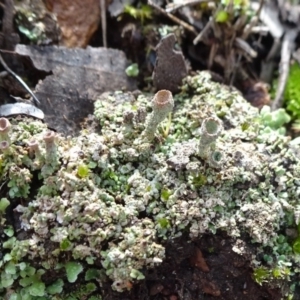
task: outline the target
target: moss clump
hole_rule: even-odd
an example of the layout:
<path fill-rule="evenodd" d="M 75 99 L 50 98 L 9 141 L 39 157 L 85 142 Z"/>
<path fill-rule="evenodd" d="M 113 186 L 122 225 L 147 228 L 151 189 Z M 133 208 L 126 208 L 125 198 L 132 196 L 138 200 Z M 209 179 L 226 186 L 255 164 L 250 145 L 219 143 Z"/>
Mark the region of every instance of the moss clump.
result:
<path fill-rule="evenodd" d="M 136 99 L 129 93 L 105 93 L 95 104 L 95 119 L 101 128 L 99 132 L 89 127 L 73 140 L 56 135 L 51 148 L 55 149 L 54 159 L 49 159 L 45 139 L 49 134 L 45 124 L 31 119 L 11 120 L 10 141 L 10 152 L 0 154 L 2 165 L 1 179 L 7 201 L 1 200 L 1 223 L 5 229 L 1 249 L 3 255 L 0 261 L 0 296 L 11 295 L 12 299 L 76 299 L 102 297 L 98 282 L 111 279 L 113 289 L 121 292 L 131 288 L 136 281 L 144 278 L 143 269 L 153 268 L 164 260 L 165 252 L 162 242 L 179 236 L 188 231 L 192 240 L 206 233 L 214 233 L 219 229 L 224 230 L 235 239 L 246 237 L 254 242 L 252 263 L 255 268 L 266 268 L 273 278 L 287 279 L 282 266 L 289 267 L 291 277 L 297 272 L 298 254 L 292 249 L 295 237 L 281 235 L 287 229 L 296 229 L 299 222 L 300 161 L 289 139 L 276 128 L 269 127 L 266 132 L 265 115 L 249 105 L 238 92 L 211 81 L 209 74 L 204 72 L 186 79 L 181 93 L 174 98 L 176 104 L 171 121 L 164 117 L 148 139 L 145 133 L 152 111 L 151 97 L 143 95 Z M 214 120 L 218 126 L 218 130 L 206 150 L 206 155 L 199 154 L 199 144 L 203 135 L 202 125 L 205 120 Z M 28 143 L 34 140 L 40 145 L 38 155 L 30 150 Z M 17 215 L 18 234 L 12 230 L 15 226 L 8 204 Z M 158 127 L 168 125 L 168 135 L 164 137 Z M 12 194 L 7 182 L 13 182 L 18 191 Z M 234 250 L 243 255 L 243 248 L 235 246 Z M 265 280 L 258 272 L 257 279 Z M 268 257 L 261 259 L 267 253 Z"/>
<path fill-rule="evenodd" d="M 300 78 L 300 68 L 298 63 L 294 63 L 294 64 L 290 66 L 289 78 L 288 79 L 284 95 L 287 110 L 291 115 L 294 120 L 299 119 L 300 119 L 300 94 L 299 90 Z"/>

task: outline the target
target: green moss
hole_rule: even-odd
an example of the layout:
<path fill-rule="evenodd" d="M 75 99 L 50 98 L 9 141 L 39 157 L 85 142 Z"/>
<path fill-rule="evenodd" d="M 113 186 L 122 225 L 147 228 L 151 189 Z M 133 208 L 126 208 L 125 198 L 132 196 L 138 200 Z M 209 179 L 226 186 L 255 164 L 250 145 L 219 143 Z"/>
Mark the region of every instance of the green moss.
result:
<path fill-rule="evenodd" d="M 293 243 L 293 249 L 294 253 L 299 255 L 300 253 L 300 237 L 298 237 Z"/>
<path fill-rule="evenodd" d="M 168 201 L 169 197 L 172 195 L 172 191 L 166 188 L 163 188 L 161 191 L 161 199 L 164 201 Z"/>
<path fill-rule="evenodd" d="M 204 175 L 203 174 L 199 174 L 199 175 L 193 177 L 193 181 L 192 181 L 195 186 L 196 187 L 198 188 L 206 184 L 207 182 L 207 177 Z"/>
<path fill-rule="evenodd" d="M 72 243 L 67 239 L 63 239 L 65 240 L 62 240 L 60 244 L 60 248 L 62 251 L 66 251 L 71 249 L 72 245 Z"/>
<path fill-rule="evenodd" d="M 286 86 L 284 95 L 285 101 L 285 103 L 287 110 L 291 115 L 294 120 L 296 119 L 300 119 L 300 93 L 299 89 L 300 83 L 300 68 L 298 63 L 294 63 L 294 64 L 290 66 L 290 68 L 288 80 Z"/>
<path fill-rule="evenodd" d="M 146 19 L 151 19 L 152 17 L 153 12 L 151 7 L 148 5 L 141 4 L 139 8 L 129 5 L 125 5 L 124 9 L 124 13 L 128 14 L 134 18 L 137 19 L 139 19 L 143 24 Z"/>
<path fill-rule="evenodd" d="M 270 278 L 270 270 L 264 267 L 259 267 L 255 269 L 254 268 L 253 276 L 254 280 L 259 284 L 262 285 L 263 282 L 267 282 Z"/>
<path fill-rule="evenodd" d="M 77 174 L 80 178 L 84 178 L 88 177 L 90 171 L 88 166 L 84 164 L 80 164 L 77 169 Z"/>
<path fill-rule="evenodd" d="M 163 219 L 160 219 L 157 221 L 159 225 L 163 228 L 167 228 L 170 227 L 170 222 L 165 218 L 161 218 Z"/>

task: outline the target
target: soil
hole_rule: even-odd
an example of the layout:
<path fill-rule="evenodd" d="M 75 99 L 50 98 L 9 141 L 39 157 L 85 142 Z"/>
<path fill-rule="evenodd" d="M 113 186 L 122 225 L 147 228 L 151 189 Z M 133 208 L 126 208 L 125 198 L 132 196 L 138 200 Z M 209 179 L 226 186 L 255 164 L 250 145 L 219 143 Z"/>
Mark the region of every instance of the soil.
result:
<path fill-rule="evenodd" d="M 281 299 L 282 295 L 281 289 L 277 287 L 271 287 L 266 284 L 260 285 L 253 280 L 253 270 L 250 266 L 247 257 L 251 258 L 251 248 L 247 249 L 247 255 L 242 256 L 232 251 L 233 240 L 223 232 L 219 232 L 215 235 L 206 235 L 197 241 L 189 242 L 188 236 L 183 236 L 175 240 L 166 243 L 166 259 L 160 266 L 153 270 L 145 270 L 146 279 L 134 286 L 131 291 L 120 294 L 111 290 L 110 283 L 104 284 L 102 294 L 104 300 L 177 300 L 196 300 L 201 299 L 210 300 L 214 299 L 225 300 L 277 300 Z M 204 260 L 195 265 L 195 253 L 201 251 Z"/>

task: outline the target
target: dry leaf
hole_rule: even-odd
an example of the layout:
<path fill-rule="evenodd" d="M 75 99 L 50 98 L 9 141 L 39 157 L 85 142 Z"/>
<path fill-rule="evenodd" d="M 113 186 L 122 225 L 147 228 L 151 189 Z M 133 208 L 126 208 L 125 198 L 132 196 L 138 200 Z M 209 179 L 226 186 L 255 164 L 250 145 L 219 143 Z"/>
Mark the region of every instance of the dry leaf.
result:
<path fill-rule="evenodd" d="M 86 47 L 88 44 L 92 36 L 97 29 L 100 21 L 100 4 L 99 0 L 46 0 L 45 2 L 48 9 L 52 12 L 57 16 L 58 23 L 62 32 L 62 44 L 67 47 Z"/>
<path fill-rule="evenodd" d="M 52 71 L 53 75 L 48 76 L 36 86 L 35 93 L 41 103 L 41 108 L 45 114 L 45 120 L 48 125 L 62 133 L 69 134 L 77 133 L 80 129 L 80 124 L 88 114 L 93 113 L 93 104 L 99 95 L 106 91 L 123 89 L 132 90 L 136 89 L 135 79 L 130 78 L 124 73 L 127 63 L 125 55 L 122 51 L 111 49 L 89 47 L 86 49 L 70 49 L 63 47 L 56 47 L 52 46 L 44 47 L 38 47 L 21 45 L 17 45 L 16 50 L 18 54 L 29 56 L 36 68 L 48 72 Z"/>

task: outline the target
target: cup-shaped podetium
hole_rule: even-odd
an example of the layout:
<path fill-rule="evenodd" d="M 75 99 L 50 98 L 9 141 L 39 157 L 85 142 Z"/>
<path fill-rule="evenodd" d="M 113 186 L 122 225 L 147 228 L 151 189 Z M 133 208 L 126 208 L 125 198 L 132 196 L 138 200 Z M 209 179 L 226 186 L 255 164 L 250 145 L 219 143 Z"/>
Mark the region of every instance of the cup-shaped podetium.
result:
<path fill-rule="evenodd" d="M 209 158 L 208 162 L 211 167 L 216 168 L 220 168 L 222 166 L 223 156 L 221 152 L 219 151 L 212 151 L 209 157 Z"/>
<path fill-rule="evenodd" d="M 152 100 L 152 106 L 153 110 L 151 114 L 147 117 L 145 128 L 145 129 L 142 135 L 149 141 L 151 141 L 154 137 L 157 126 L 167 117 L 169 113 L 171 113 L 174 107 L 174 100 L 171 92 L 167 90 L 159 90 L 154 96 Z"/>
<path fill-rule="evenodd" d="M 201 126 L 200 133 L 201 135 L 199 143 L 199 155 L 202 157 L 207 157 L 209 151 L 211 147 L 215 142 L 219 136 L 222 131 L 223 127 L 222 128 L 221 120 L 216 117 L 209 117 L 205 119 L 204 119 Z"/>
<path fill-rule="evenodd" d="M 10 150 L 9 152 L 10 147 L 10 143 L 8 141 L 2 140 L 0 143 L 0 151 L 5 154 L 9 154 Z"/>
<path fill-rule="evenodd" d="M 49 131 L 44 134 L 43 139 L 45 143 L 46 153 L 46 162 L 51 163 L 56 161 L 57 155 L 57 147 L 55 143 L 56 133 L 52 131 Z"/>
<path fill-rule="evenodd" d="M 33 139 L 28 142 L 29 151 L 29 155 L 32 157 L 35 156 L 36 158 L 40 158 L 41 154 L 41 153 L 38 141 L 34 139 Z"/>
<path fill-rule="evenodd" d="M 10 142 L 9 133 L 11 128 L 11 124 L 7 118 L 2 118 L 4 117 L 0 118 L 0 140 L 2 141 L 6 141 Z"/>

